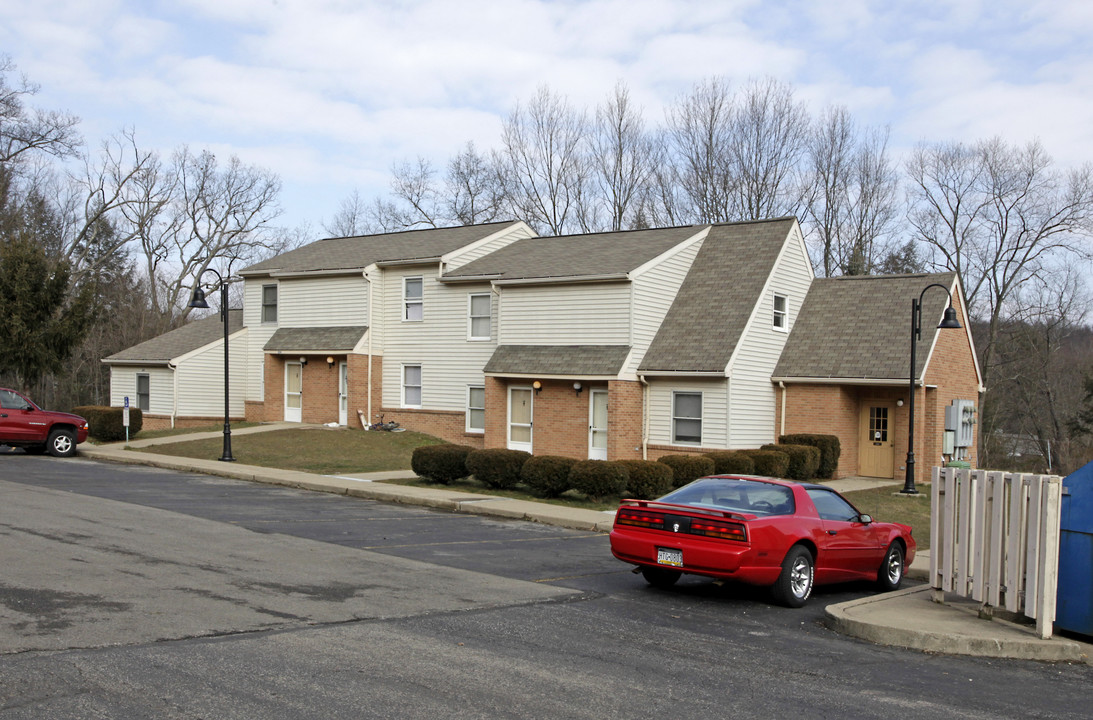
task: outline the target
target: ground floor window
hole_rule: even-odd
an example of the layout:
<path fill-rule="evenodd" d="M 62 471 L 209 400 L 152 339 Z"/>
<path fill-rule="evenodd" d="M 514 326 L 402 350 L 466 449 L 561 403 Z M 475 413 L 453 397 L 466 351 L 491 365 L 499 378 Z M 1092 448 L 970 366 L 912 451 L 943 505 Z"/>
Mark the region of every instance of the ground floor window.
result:
<path fill-rule="evenodd" d="M 466 417 L 466 432 L 484 433 L 485 429 L 485 388 L 481 386 L 470 386 L 468 389 L 468 395 Z"/>
<path fill-rule="evenodd" d="M 411 407 L 420 408 L 422 405 L 422 369 L 420 365 L 403 365 L 403 383 L 402 390 L 403 400 L 402 405 L 405 407 Z"/>
<path fill-rule="evenodd" d="M 149 412 L 150 396 L 150 378 L 148 374 L 136 374 L 136 406 L 143 412 Z"/>
<path fill-rule="evenodd" d="M 679 444 L 700 445 L 702 436 L 702 393 L 676 392 L 673 395 L 673 411 L 672 434 L 673 443 Z"/>

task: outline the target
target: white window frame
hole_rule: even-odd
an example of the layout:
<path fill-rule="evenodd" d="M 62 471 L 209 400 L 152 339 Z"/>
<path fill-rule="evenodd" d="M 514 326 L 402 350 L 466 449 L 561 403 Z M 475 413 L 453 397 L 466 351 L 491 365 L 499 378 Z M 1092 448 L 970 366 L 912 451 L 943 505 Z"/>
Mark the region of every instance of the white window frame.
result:
<path fill-rule="evenodd" d="M 424 276 L 414 276 L 412 277 L 404 277 L 402 285 L 403 306 L 402 319 L 405 322 L 421 322 L 424 318 Z M 416 281 L 420 284 L 421 292 L 420 296 L 415 298 L 409 297 L 407 289 L 409 284 Z M 410 318 L 410 307 L 417 306 L 420 310 L 420 317 L 416 318 Z"/>
<path fill-rule="evenodd" d="M 773 295 L 773 305 L 772 326 L 774 330 L 781 332 L 788 332 L 788 313 L 789 309 L 788 302 L 788 296 L 775 292 Z M 780 298 L 784 307 L 780 311 L 778 308 L 778 304 Z"/>
<path fill-rule="evenodd" d="M 486 292 L 484 293 L 472 293 L 468 294 L 468 320 L 467 337 L 469 341 L 489 341 L 492 337 L 492 293 Z M 485 316 L 473 314 L 473 299 L 484 297 L 487 299 L 487 313 Z M 487 331 L 486 335 L 476 335 L 474 332 L 474 320 L 484 318 L 487 322 Z"/>
<path fill-rule="evenodd" d="M 135 385 L 136 407 L 144 413 L 150 412 L 151 385 L 149 373 L 136 373 L 135 378 Z M 144 396 L 145 403 L 141 404 L 141 395 L 140 390 L 141 378 L 145 379 L 147 383 L 147 392 Z"/>
<path fill-rule="evenodd" d="M 421 363 L 404 363 L 401 368 L 400 383 L 401 407 L 406 408 L 422 408 L 423 382 L 423 371 Z M 418 390 L 419 403 L 415 404 L 407 403 L 406 391 L 408 387 L 416 387 Z M 407 385 L 407 371 L 412 368 L 417 368 L 419 377 L 417 385 Z"/>
<path fill-rule="evenodd" d="M 471 385 L 467 387 L 466 418 L 466 423 L 465 430 L 467 433 L 484 434 L 485 428 L 485 387 L 482 385 Z M 480 410 L 482 413 L 482 427 L 474 427 L 471 423 L 472 410 Z M 482 390 L 482 407 L 476 407 L 472 405 L 471 394 L 475 390 Z"/>
<path fill-rule="evenodd" d="M 264 324 L 276 324 L 278 320 L 279 289 L 277 283 L 265 284 L 261 286 L 261 322 Z M 267 289 L 272 289 L 274 302 L 271 304 L 266 303 L 266 293 Z M 272 319 L 267 319 L 267 309 L 272 308 Z"/>
<path fill-rule="evenodd" d="M 671 442 L 676 445 L 697 446 L 701 446 L 702 442 L 702 429 L 703 419 L 702 415 L 704 406 L 703 399 L 703 393 L 700 391 L 673 391 L 672 398 Z M 683 395 L 690 396 L 697 396 L 699 400 L 699 415 L 697 418 L 688 416 L 686 417 L 677 415 L 677 399 Z M 699 422 L 699 441 L 684 440 L 680 440 L 677 430 L 677 420 L 687 420 L 691 421 L 696 420 Z"/>

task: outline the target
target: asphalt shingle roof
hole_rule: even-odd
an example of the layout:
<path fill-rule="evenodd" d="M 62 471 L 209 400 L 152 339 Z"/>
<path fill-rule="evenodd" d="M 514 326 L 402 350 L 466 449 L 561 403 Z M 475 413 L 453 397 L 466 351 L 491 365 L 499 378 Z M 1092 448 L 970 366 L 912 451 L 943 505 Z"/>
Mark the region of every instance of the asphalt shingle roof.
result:
<path fill-rule="evenodd" d="M 712 227 L 658 332 L 641 362 L 639 372 L 724 372 L 795 221 L 792 217 L 772 220 L 721 224 Z"/>
<path fill-rule="evenodd" d="M 486 374 L 502 374 L 511 373 L 522 374 L 604 376 L 616 376 L 622 368 L 630 351 L 629 346 L 557 345 L 542 346 L 520 345 L 502 345 L 497 347 L 484 369 Z"/>
<path fill-rule="evenodd" d="M 209 317 L 193 321 L 181 327 L 111 355 L 102 361 L 107 364 L 131 364 L 135 363 L 164 364 L 173 359 L 223 338 L 223 321 L 218 313 Z M 229 310 L 229 333 L 234 333 L 242 329 L 242 310 Z"/>
<path fill-rule="evenodd" d="M 263 350 L 275 352 L 347 352 L 352 351 L 367 329 L 367 326 L 341 326 L 334 327 L 279 328 L 265 345 Z"/>
<path fill-rule="evenodd" d="M 501 280 L 612 275 L 625 275 L 701 231 L 705 226 L 684 227 L 579 235 L 528 238 L 518 241 L 445 274 L 444 279 L 485 276 Z"/>
<path fill-rule="evenodd" d="M 460 227 L 418 230 L 374 235 L 323 239 L 240 270 L 243 275 L 258 275 L 275 272 L 309 272 L 347 270 L 362 270 L 373 263 L 402 261 L 435 258 L 486 237 L 516 223 L 512 221 Z"/>
<path fill-rule="evenodd" d="M 812 284 L 774 372 L 775 378 L 808 378 L 885 379 L 906 378 L 909 368 L 912 299 L 917 299 L 929 284 L 938 283 L 948 289 L 953 288 L 955 273 L 890 276 L 860 276 L 817 279 Z M 921 377 L 939 323 L 948 304 L 948 296 L 936 288 L 923 296 L 922 333 L 916 356 L 916 379 Z"/>

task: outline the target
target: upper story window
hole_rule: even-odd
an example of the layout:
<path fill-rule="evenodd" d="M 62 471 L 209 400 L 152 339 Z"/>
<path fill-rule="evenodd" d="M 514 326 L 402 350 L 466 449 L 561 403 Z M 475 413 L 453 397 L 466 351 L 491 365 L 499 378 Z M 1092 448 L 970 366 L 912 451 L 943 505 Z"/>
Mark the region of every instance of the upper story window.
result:
<path fill-rule="evenodd" d="M 672 443 L 679 444 L 700 445 L 702 436 L 702 393 L 682 392 L 674 392 L 673 397 Z"/>
<path fill-rule="evenodd" d="M 777 330 L 788 331 L 788 311 L 787 296 L 775 293 L 773 297 L 773 328 Z"/>
<path fill-rule="evenodd" d="M 423 277 L 409 278 L 403 279 L 403 303 L 404 307 L 403 320 L 408 321 L 421 321 L 423 318 Z"/>
<path fill-rule="evenodd" d="M 469 319 L 468 338 L 472 340 L 489 340 L 491 336 L 491 293 L 469 294 L 468 305 L 468 315 Z"/>
<path fill-rule="evenodd" d="M 266 323 L 277 323 L 278 288 L 276 284 L 262 286 L 262 309 L 261 322 Z"/>

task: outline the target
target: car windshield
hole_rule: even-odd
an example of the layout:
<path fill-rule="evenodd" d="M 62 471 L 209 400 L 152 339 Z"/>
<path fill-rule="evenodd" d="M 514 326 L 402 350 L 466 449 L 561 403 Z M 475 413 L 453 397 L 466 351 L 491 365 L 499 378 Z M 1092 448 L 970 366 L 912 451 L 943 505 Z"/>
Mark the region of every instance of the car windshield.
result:
<path fill-rule="evenodd" d="M 793 514 L 795 510 L 792 490 L 788 487 L 762 481 L 731 478 L 703 478 L 693 482 L 659 499 L 664 502 L 710 507 L 763 516 Z"/>

